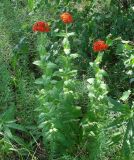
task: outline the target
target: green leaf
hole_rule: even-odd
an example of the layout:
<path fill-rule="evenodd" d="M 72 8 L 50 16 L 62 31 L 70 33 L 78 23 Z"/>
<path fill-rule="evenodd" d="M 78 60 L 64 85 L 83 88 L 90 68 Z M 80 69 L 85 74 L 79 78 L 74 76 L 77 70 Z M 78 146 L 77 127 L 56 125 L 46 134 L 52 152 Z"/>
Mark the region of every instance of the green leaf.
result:
<path fill-rule="evenodd" d="M 125 91 L 120 99 L 123 101 L 126 101 L 129 97 L 131 93 L 131 91 L 129 90 L 127 91 Z"/>
<path fill-rule="evenodd" d="M 108 46 L 112 46 L 113 44 L 113 40 L 109 38 L 108 38 L 106 42 L 106 43 Z"/>
<path fill-rule="evenodd" d="M 119 143 L 119 142 L 122 138 L 122 133 L 120 132 L 116 132 L 111 136 L 113 137 L 111 137 L 113 142 L 115 143 Z"/>
<path fill-rule="evenodd" d="M 28 0 L 28 5 L 30 10 L 33 10 L 34 4 L 34 0 Z"/>
<path fill-rule="evenodd" d="M 94 78 L 90 78 L 88 80 L 87 78 L 87 82 L 90 84 L 93 84 L 94 82 Z"/>
<path fill-rule="evenodd" d="M 39 78 L 35 80 L 35 83 L 40 85 L 44 83 L 44 80 L 41 78 Z"/>
<path fill-rule="evenodd" d="M 131 150 L 133 150 L 134 149 L 133 146 L 133 142 L 130 141 L 133 141 L 133 136 L 132 125 L 134 124 L 130 123 L 133 121 L 130 119 L 127 124 L 126 132 L 124 136 L 123 145 L 123 151 L 126 157 L 129 157 L 131 152 Z"/>
<path fill-rule="evenodd" d="M 4 135 L 7 136 L 7 137 L 12 139 L 13 136 L 10 129 L 7 127 L 5 127 L 4 130 Z"/>
<path fill-rule="evenodd" d="M 21 124 L 12 123 L 10 124 L 5 125 L 10 128 L 11 128 L 22 131 L 27 132 L 27 131 L 24 126 L 20 125 Z"/>
<path fill-rule="evenodd" d="M 58 66 L 54 63 L 50 62 L 47 64 L 47 68 L 49 69 L 53 69 L 57 67 Z"/>
<path fill-rule="evenodd" d="M 8 109 L 2 114 L 1 119 L 4 123 L 5 122 L 10 121 L 14 119 L 15 108 L 13 107 L 11 107 Z"/>
<path fill-rule="evenodd" d="M 33 64 L 34 64 L 41 67 L 42 65 L 41 61 L 37 60 L 39 61 L 34 61 Z"/>
<path fill-rule="evenodd" d="M 80 55 L 76 53 L 74 54 L 70 54 L 70 57 L 73 59 L 80 57 Z"/>
<path fill-rule="evenodd" d="M 75 34 L 75 32 L 70 32 L 72 33 L 67 33 L 68 38 L 70 36 L 74 36 Z"/>
<path fill-rule="evenodd" d="M 131 78 L 130 80 L 130 84 L 134 82 L 134 78 Z"/>
<path fill-rule="evenodd" d="M 26 145 L 25 141 L 21 138 L 17 136 L 13 136 L 12 139 L 13 140 L 20 145 L 23 145 L 21 146 L 26 147 Z"/>
<path fill-rule="evenodd" d="M 70 52 L 70 45 L 69 41 L 67 37 L 66 36 L 63 40 L 63 46 L 65 54 L 69 54 Z"/>
<path fill-rule="evenodd" d="M 55 33 L 55 36 L 61 37 L 65 37 L 66 35 L 66 33 Z"/>
<path fill-rule="evenodd" d="M 111 109 L 116 112 L 121 112 L 125 114 L 128 113 L 130 113 L 130 107 L 128 105 L 124 104 L 121 103 L 115 100 L 110 97 L 108 97 L 109 102 L 112 104 L 112 108 Z"/>

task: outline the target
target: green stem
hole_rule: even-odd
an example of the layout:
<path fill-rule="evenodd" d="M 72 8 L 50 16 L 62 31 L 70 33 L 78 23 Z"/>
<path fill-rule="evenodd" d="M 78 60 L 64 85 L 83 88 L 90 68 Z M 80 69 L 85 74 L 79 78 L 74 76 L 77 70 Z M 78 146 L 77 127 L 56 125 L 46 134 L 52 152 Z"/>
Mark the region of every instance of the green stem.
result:
<path fill-rule="evenodd" d="M 66 37 L 68 33 L 68 28 L 66 23 Z"/>
<path fill-rule="evenodd" d="M 99 66 L 102 61 L 102 60 L 104 53 L 105 52 L 99 52 L 97 57 L 94 62 L 94 67 L 93 68 L 95 75 L 97 73 L 100 68 L 100 66 Z"/>
<path fill-rule="evenodd" d="M 103 59 L 104 52 L 99 52 L 97 57 L 95 61 L 98 65 L 102 62 L 102 57 Z"/>

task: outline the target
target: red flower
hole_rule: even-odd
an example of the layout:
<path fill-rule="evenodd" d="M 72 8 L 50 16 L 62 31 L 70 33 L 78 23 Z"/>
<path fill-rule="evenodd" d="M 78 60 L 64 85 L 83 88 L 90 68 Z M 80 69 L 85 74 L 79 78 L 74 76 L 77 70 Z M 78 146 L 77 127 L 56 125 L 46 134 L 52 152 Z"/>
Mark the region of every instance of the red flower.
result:
<path fill-rule="evenodd" d="M 62 21 L 66 24 L 68 23 L 72 23 L 73 21 L 72 15 L 70 13 L 66 12 L 62 14 L 61 13 L 60 17 Z"/>
<path fill-rule="evenodd" d="M 100 40 L 99 40 L 95 42 L 94 41 L 93 48 L 94 52 L 97 52 L 106 50 L 108 47 L 108 46 L 104 41 Z"/>
<path fill-rule="evenodd" d="M 49 32 L 50 31 L 50 27 L 49 27 L 48 23 L 41 21 L 37 21 L 39 22 L 36 22 L 33 26 L 32 30 L 35 32 L 37 31 L 40 32 Z"/>

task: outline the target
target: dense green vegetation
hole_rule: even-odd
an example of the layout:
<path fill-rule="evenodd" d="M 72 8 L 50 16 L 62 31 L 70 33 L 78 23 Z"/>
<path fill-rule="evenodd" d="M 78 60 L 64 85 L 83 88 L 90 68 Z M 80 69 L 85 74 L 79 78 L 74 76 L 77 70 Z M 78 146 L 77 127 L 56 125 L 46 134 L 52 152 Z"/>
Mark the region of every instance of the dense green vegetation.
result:
<path fill-rule="evenodd" d="M 0 159 L 3 160 L 97 160 L 134 160 L 134 26 L 134 0 L 35 0 L 1 0 L 0 3 L 0 96 Z M 44 21 L 48 23 L 50 27 L 50 32 L 46 33 L 34 32 L 32 30 L 33 25 L 39 21 Z M 105 51 L 95 52 L 93 47 L 94 41 L 103 40 L 109 46 Z M 60 15 L 65 12 L 69 12 L 73 18 L 73 23 L 65 24 L 61 20 Z"/>

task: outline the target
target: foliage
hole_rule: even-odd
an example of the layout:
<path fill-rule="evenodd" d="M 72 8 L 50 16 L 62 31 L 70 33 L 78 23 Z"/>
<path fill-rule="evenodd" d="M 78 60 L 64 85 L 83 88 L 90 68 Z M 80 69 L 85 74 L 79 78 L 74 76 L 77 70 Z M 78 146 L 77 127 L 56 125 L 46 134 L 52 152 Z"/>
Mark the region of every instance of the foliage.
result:
<path fill-rule="evenodd" d="M 0 35 L 1 39 L 0 44 L 0 50 L 1 54 L 0 59 L 0 152 L 0 159 L 4 160 L 15 159 L 30 159 L 35 160 L 39 159 L 82 160 L 133 160 L 134 154 L 134 77 L 134 41 L 133 37 L 134 31 L 133 27 L 134 15 L 134 2 L 131 0 L 76 0 L 78 1 L 60 0 L 51 1 L 49 0 L 10 0 L 0 1 Z M 39 21 L 47 21 L 51 29 L 49 33 L 32 33 L 32 25 Z M 93 51 L 93 43 L 97 40 L 103 40 L 109 46 L 106 51 L 97 53 Z M 65 24 L 61 21 L 60 15 L 65 12 L 69 12 L 73 17 L 73 23 Z"/>

